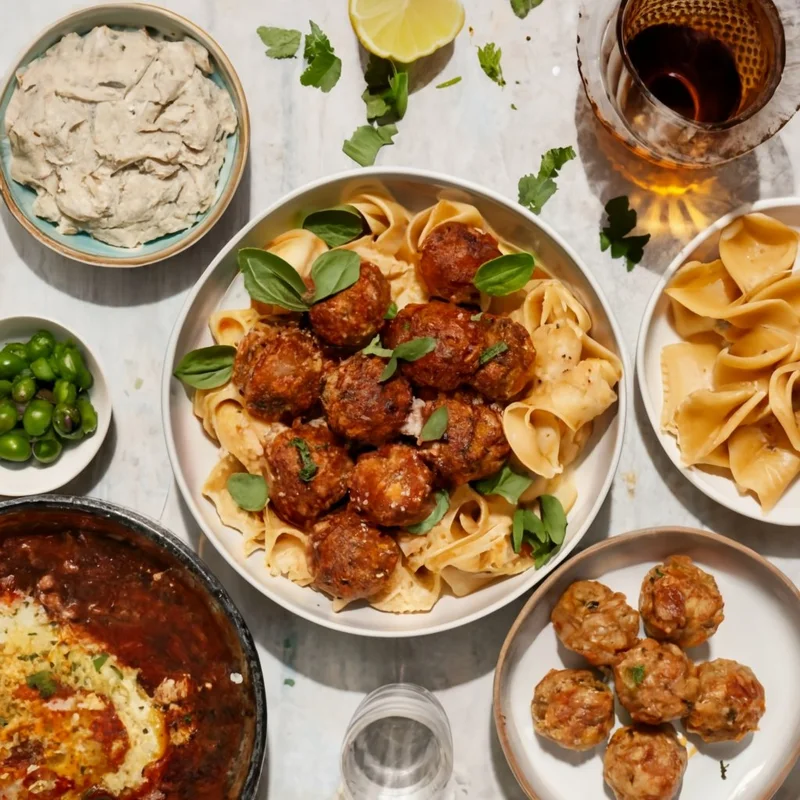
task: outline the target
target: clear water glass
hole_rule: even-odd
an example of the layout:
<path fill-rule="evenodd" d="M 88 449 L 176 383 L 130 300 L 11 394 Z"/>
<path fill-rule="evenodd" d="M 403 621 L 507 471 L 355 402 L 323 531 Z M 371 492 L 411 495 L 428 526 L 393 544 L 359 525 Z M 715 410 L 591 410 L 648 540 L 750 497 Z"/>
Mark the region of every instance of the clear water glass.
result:
<path fill-rule="evenodd" d="M 342 748 L 341 765 L 344 797 L 348 800 L 393 800 L 397 798 L 412 800 L 434 800 L 443 796 L 451 777 L 453 766 L 453 748 L 451 730 L 445 711 L 435 696 L 422 687 L 412 684 L 401 683 L 383 686 L 370 693 L 359 705 L 348 727 Z"/>

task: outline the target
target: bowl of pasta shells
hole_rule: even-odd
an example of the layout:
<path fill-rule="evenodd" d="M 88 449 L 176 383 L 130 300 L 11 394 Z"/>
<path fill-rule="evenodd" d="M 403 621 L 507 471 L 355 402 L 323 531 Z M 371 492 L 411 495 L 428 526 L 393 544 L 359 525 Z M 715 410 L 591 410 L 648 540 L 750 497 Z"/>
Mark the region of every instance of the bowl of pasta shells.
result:
<path fill-rule="evenodd" d="M 637 353 L 637 372 L 646 412 L 667 455 L 696 487 L 720 504 L 751 518 L 785 526 L 796 526 L 800 509 L 800 348 L 800 275 L 795 268 L 800 232 L 800 199 L 765 200 L 724 217 L 693 240 L 675 259 L 652 296 L 645 315 Z"/>
<path fill-rule="evenodd" d="M 193 290 L 173 332 L 165 363 L 162 399 L 168 449 L 179 487 L 192 515 L 225 559 L 265 595 L 308 620 L 350 633 L 395 637 L 431 633 L 467 623 L 503 606 L 538 582 L 574 549 L 596 516 L 616 470 L 623 438 L 627 377 L 618 329 L 597 284 L 566 243 L 526 210 L 487 190 L 425 171 L 371 169 L 328 178 L 294 192 L 253 220 L 218 255 Z"/>

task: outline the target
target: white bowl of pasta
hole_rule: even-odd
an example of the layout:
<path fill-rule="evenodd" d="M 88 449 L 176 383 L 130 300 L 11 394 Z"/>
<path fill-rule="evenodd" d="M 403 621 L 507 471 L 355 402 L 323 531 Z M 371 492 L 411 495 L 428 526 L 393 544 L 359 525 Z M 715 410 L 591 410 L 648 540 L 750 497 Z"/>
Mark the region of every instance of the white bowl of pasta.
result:
<path fill-rule="evenodd" d="M 597 283 L 565 241 L 522 207 L 486 189 L 432 173 L 407 169 L 369 169 L 327 178 L 296 191 L 262 213 L 229 242 L 198 281 L 176 324 L 165 359 L 162 398 L 167 445 L 177 482 L 192 515 L 224 558 L 257 589 L 294 613 L 329 628 L 362 635 L 400 637 L 433 633 L 468 623 L 502 607 L 541 580 L 577 546 L 598 513 L 615 475 L 623 439 L 628 377 L 619 330 Z"/>
<path fill-rule="evenodd" d="M 698 489 L 715 501 L 740 514 L 777 525 L 796 526 L 800 515 L 800 406 L 800 275 L 795 270 L 800 229 L 800 198 L 761 201 L 723 217 L 688 244 L 667 269 L 647 306 L 637 350 L 637 375 L 646 412 L 660 442 L 670 459 Z"/>

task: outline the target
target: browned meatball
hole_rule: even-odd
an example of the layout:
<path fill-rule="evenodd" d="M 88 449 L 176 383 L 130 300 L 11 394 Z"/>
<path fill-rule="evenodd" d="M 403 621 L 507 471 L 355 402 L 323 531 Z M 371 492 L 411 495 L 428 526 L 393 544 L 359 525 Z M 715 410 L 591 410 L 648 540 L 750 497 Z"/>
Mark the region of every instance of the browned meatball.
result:
<path fill-rule="evenodd" d="M 624 654 L 614 666 L 615 686 L 620 702 L 629 713 L 634 721 L 653 725 L 687 716 L 696 700 L 699 687 L 696 666 L 675 644 L 645 638 L 640 643 Z"/>
<path fill-rule="evenodd" d="M 469 381 L 472 387 L 491 400 L 500 402 L 509 400 L 521 392 L 528 382 L 535 358 L 535 351 L 529 334 L 525 327 L 507 317 L 483 313 L 478 324 L 484 332 L 484 347 L 479 358 L 479 368 Z"/>
<path fill-rule="evenodd" d="M 283 519 L 299 527 L 308 525 L 338 502 L 346 495 L 353 464 L 346 450 L 338 444 L 329 429 L 323 424 L 296 425 L 275 437 L 267 451 L 268 475 L 270 486 L 270 504 Z"/>
<path fill-rule="evenodd" d="M 650 570 L 643 581 L 640 595 L 639 608 L 647 634 L 655 639 L 671 641 L 685 649 L 701 644 L 714 634 L 724 618 L 723 609 L 724 603 L 714 578 L 693 564 L 689 557 L 681 555 L 668 557 L 665 562 Z"/>
<path fill-rule="evenodd" d="M 433 475 L 415 450 L 407 445 L 396 444 L 385 446 L 378 450 L 364 454 L 358 460 L 351 478 L 350 489 L 351 502 L 365 517 L 375 524 L 388 527 L 413 525 L 425 519 L 433 509 L 434 501 L 432 493 Z"/>
<path fill-rule="evenodd" d="M 436 409 L 445 406 L 448 413 L 447 427 L 441 439 L 424 443 L 421 448 L 421 456 L 445 484 L 456 486 L 491 475 L 500 469 L 510 454 L 510 447 L 505 437 L 500 414 L 492 407 L 468 395 L 456 397 L 443 397 L 427 403 L 422 413 L 425 422 Z"/>
<path fill-rule="evenodd" d="M 728 659 L 717 659 L 698 666 L 699 694 L 692 710 L 685 722 L 687 731 L 698 734 L 705 742 L 738 741 L 757 729 L 759 721 L 765 712 L 765 690 L 750 668 Z"/>
<path fill-rule="evenodd" d="M 431 294 L 456 303 L 476 303 L 480 294 L 472 282 L 481 264 L 501 256 L 496 240 L 492 236 L 464 223 L 452 221 L 436 226 L 423 243 L 419 264 L 422 277 Z"/>
<path fill-rule="evenodd" d="M 470 312 L 457 306 L 438 301 L 423 304 L 411 304 L 402 309 L 387 327 L 384 338 L 387 348 L 396 348 L 399 344 L 423 337 L 432 337 L 437 340 L 436 349 L 413 362 L 401 361 L 403 373 L 416 385 L 438 389 L 442 391 L 452 391 L 470 378 L 477 368 L 479 356 L 483 348 L 483 335 L 478 325 L 471 318 Z"/>
<path fill-rule="evenodd" d="M 400 554 L 399 549 L 394 539 L 368 523 L 349 507 L 323 517 L 314 527 L 309 538 L 308 555 L 314 586 L 335 598 L 353 600 L 369 598 L 385 588 L 397 564 Z"/>
<path fill-rule="evenodd" d="M 610 740 L 604 759 L 604 779 L 614 793 L 616 800 L 672 800 L 677 797 L 688 759 L 685 746 L 680 743 L 672 726 L 664 725 L 657 728 L 651 728 L 635 725 L 618 729 Z"/>
<path fill-rule="evenodd" d="M 555 742 L 568 749 L 580 751 L 591 749 L 606 740 L 614 724 L 614 699 L 610 688 L 588 670 L 564 669 L 549 671 L 535 689 L 531 710 L 535 729 L 538 734 Z"/>
<path fill-rule="evenodd" d="M 378 446 L 396 437 L 400 432 L 412 408 L 413 397 L 411 388 L 407 380 L 397 373 L 389 380 L 381 383 L 379 379 L 387 363 L 378 357 L 357 354 L 341 364 L 327 375 L 322 395 L 322 402 L 330 426 L 338 435 L 367 444 Z"/>
<path fill-rule="evenodd" d="M 327 364 L 319 345 L 312 334 L 293 325 L 281 326 L 258 325 L 242 339 L 237 349 L 233 373 L 233 381 L 243 394 L 247 411 L 254 416 L 267 421 L 274 421 L 299 416 L 309 411 L 318 401 Z"/>
<path fill-rule="evenodd" d="M 613 664 L 622 654 L 637 643 L 639 631 L 639 614 L 627 604 L 624 594 L 613 592 L 606 586 L 596 581 L 577 581 L 570 585 L 560 598 L 552 611 L 551 620 L 558 636 L 565 647 L 578 653 L 596 666 Z"/>
<path fill-rule="evenodd" d="M 377 266 L 363 260 L 360 267 L 360 277 L 352 286 L 312 306 L 309 315 L 312 328 L 319 337 L 330 344 L 341 347 L 358 348 L 365 346 L 378 332 L 384 324 L 384 317 L 391 303 L 390 286 L 388 281 Z"/>

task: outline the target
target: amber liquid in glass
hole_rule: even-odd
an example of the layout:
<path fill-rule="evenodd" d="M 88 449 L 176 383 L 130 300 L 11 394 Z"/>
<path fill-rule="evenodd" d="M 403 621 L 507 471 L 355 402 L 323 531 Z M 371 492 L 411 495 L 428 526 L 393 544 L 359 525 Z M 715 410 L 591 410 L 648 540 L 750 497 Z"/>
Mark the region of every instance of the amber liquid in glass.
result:
<path fill-rule="evenodd" d="M 704 31 L 687 26 L 672 24 L 657 24 L 641 31 L 627 43 L 626 48 L 631 62 L 642 81 L 656 98 L 680 115 L 697 122 L 712 123 L 724 122 L 736 116 L 742 97 L 742 86 L 733 54 L 727 45 Z"/>

